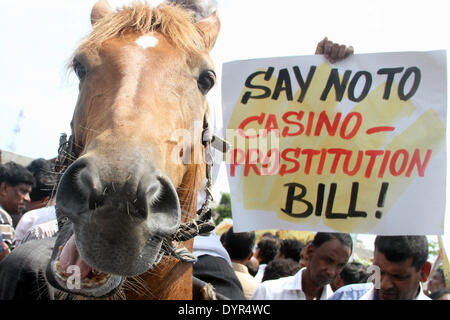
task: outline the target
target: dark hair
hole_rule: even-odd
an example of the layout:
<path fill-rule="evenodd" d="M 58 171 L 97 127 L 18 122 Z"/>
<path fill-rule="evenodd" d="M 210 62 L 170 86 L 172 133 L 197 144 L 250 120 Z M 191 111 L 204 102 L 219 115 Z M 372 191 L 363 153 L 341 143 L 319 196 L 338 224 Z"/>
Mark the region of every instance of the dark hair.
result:
<path fill-rule="evenodd" d="M 54 186 L 56 182 L 56 175 L 53 164 L 51 161 L 41 158 L 39 158 L 34 160 L 26 167 L 33 175 L 36 181 L 36 185 L 35 186 L 30 193 L 30 197 L 31 201 L 37 201 L 51 196 Z"/>
<path fill-rule="evenodd" d="M 412 263 L 416 270 L 420 270 L 428 259 L 428 242 L 426 236 L 377 236 L 375 240 L 375 250 L 383 254 L 386 258 L 388 260 L 392 262 L 400 262 L 412 258 Z"/>
<path fill-rule="evenodd" d="M 34 186 L 35 182 L 35 178 L 34 178 L 32 173 L 23 166 L 17 163 L 11 161 L 3 165 L 0 165 L 0 183 L 4 182 L 9 185 L 14 187 L 15 186 L 22 183 Z"/>
<path fill-rule="evenodd" d="M 266 264 L 273 260 L 275 257 L 280 247 L 280 243 L 278 240 L 268 237 L 263 237 L 259 242 L 257 246 L 260 250 L 259 255 L 261 259 L 260 264 Z"/>
<path fill-rule="evenodd" d="M 357 283 L 365 283 L 370 275 L 366 272 L 366 269 L 364 265 L 360 263 L 356 262 L 349 262 L 343 269 L 340 274 L 340 277 L 343 281 L 345 285 Z"/>
<path fill-rule="evenodd" d="M 276 235 L 270 232 L 265 232 L 262 236 L 261 238 L 265 238 L 266 237 L 274 239 L 279 240 L 279 236 Z"/>
<path fill-rule="evenodd" d="M 232 226 L 224 235 L 223 244 L 229 255 L 231 259 L 241 260 L 248 257 L 252 251 L 255 244 L 255 232 L 248 232 L 234 233 Z"/>
<path fill-rule="evenodd" d="M 226 232 L 225 232 L 221 234 L 220 237 L 220 241 L 223 246 L 225 241 Z"/>
<path fill-rule="evenodd" d="M 436 300 L 440 299 L 443 295 L 448 294 L 450 294 L 450 288 L 446 288 L 438 290 L 437 290 L 433 292 L 429 295 L 430 299 L 435 300 Z"/>
<path fill-rule="evenodd" d="M 311 244 L 317 248 L 319 247 L 326 242 L 330 241 L 334 239 L 338 240 L 342 245 L 349 247 L 352 251 L 353 243 L 352 239 L 350 235 L 346 233 L 333 233 L 317 232 Z"/>
<path fill-rule="evenodd" d="M 289 258 L 297 262 L 299 262 L 301 257 L 300 255 L 305 245 L 302 241 L 295 239 L 283 239 L 280 244 L 280 248 L 279 250 L 281 254 L 282 254 L 284 258 Z"/>
<path fill-rule="evenodd" d="M 271 280 L 294 275 L 300 268 L 299 264 L 291 259 L 278 258 L 280 259 L 275 259 L 269 262 L 266 267 L 264 273 L 262 281 Z"/>

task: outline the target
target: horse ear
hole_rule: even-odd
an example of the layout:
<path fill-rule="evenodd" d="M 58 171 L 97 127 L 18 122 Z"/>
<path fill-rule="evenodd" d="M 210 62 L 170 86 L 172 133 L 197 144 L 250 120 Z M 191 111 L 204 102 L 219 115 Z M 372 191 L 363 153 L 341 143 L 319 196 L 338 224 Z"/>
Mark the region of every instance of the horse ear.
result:
<path fill-rule="evenodd" d="M 94 6 L 92 9 L 91 14 L 91 24 L 93 25 L 99 20 L 105 16 L 113 11 L 107 0 L 99 0 Z"/>
<path fill-rule="evenodd" d="M 217 11 L 207 18 L 201 20 L 196 23 L 197 29 L 202 33 L 204 40 L 207 51 L 211 51 L 215 43 L 219 33 L 220 29 L 220 20 L 218 16 Z"/>
<path fill-rule="evenodd" d="M 172 4 L 179 5 L 185 9 L 193 12 L 196 23 L 197 22 L 210 16 L 217 10 L 217 0 L 167 0 L 167 3 Z"/>
<path fill-rule="evenodd" d="M 217 0 L 167 0 L 168 3 L 172 3 L 184 7 L 184 8 L 193 12 L 197 27 L 197 28 L 203 35 L 207 50 L 211 50 L 214 45 L 218 35 L 220 28 L 220 22 L 219 18 L 217 14 Z"/>

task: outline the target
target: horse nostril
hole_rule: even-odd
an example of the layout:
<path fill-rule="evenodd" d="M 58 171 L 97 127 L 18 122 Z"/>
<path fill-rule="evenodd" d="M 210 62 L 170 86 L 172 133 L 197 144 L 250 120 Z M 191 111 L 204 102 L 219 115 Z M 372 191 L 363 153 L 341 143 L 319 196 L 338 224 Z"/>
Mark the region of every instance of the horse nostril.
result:
<path fill-rule="evenodd" d="M 149 208 L 153 203 L 158 201 L 160 190 L 160 186 L 159 182 L 152 179 L 146 179 L 142 178 L 138 185 L 136 197 L 137 197 L 135 204 L 136 204 L 136 216 L 142 217 L 142 218 L 146 219 L 148 215 Z"/>
<path fill-rule="evenodd" d="M 65 172 L 59 184 L 56 196 L 56 202 L 58 207 L 67 212 L 67 215 L 72 218 L 76 218 L 75 212 L 82 212 L 86 210 L 86 207 L 92 209 L 102 204 L 104 200 L 100 193 L 101 187 L 101 182 L 96 170 L 92 167 L 92 163 L 85 159 L 78 159 Z"/>
<path fill-rule="evenodd" d="M 159 177 L 158 180 L 160 184 L 160 191 L 155 199 L 153 199 L 157 201 L 152 201 L 150 208 L 154 211 L 158 212 L 162 211 L 163 212 L 169 211 L 173 209 L 173 203 L 178 203 L 179 201 L 175 192 L 173 192 L 172 188 L 169 182 L 165 179 Z"/>
<path fill-rule="evenodd" d="M 96 195 L 92 194 L 89 198 L 89 209 L 91 210 L 95 210 L 104 205 L 106 197 L 103 195 Z"/>
<path fill-rule="evenodd" d="M 75 184 L 77 185 L 81 192 L 86 197 L 88 204 L 89 210 L 94 210 L 103 205 L 105 200 L 105 196 L 101 191 L 101 183 L 100 179 L 97 174 L 93 172 L 86 167 L 78 172 L 78 178 L 75 179 Z"/>
<path fill-rule="evenodd" d="M 150 204 L 151 204 L 158 201 L 158 197 L 160 196 L 161 188 L 161 184 L 160 186 L 159 182 L 154 182 L 148 186 L 145 192 L 145 197 L 149 199 Z"/>
<path fill-rule="evenodd" d="M 173 233 L 180 221 L 181 214 L 178 196 L 172 184 L 168 178 L 152 176 L 141 179 L 138 187 L 137 198 L 137 211 L 141 217 L 148 220 L 154 226 L 157 231 L 163 233 L 161 234 Z"/>

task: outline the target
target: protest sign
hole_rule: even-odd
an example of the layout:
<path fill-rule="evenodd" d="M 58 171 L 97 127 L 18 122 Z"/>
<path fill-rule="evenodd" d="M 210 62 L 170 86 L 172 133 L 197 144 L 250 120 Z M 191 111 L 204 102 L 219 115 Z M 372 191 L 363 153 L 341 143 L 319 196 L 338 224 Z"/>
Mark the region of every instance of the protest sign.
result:
<path fill-rule="evenodd" d="M 383 53 L 355 55 L 332 65 L 321 55 L 271 58 L 229 62 L 223 65 L 222 92 L 224 135 L 231 144 L 226 160 L 232 204 L 233 223 L 236 231 L 272 229 L 382 234 L 443 234 L 446 190 L 446 51 Z"/>

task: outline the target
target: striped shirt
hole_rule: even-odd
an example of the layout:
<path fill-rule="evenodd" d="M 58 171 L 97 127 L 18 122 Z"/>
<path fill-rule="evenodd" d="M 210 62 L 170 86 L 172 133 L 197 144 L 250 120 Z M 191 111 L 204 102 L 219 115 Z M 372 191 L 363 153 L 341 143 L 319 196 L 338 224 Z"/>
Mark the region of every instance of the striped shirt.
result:
<path fill-rule="evenodd" d="M 11 250 L 14 247 L 15 243 L 15 233 L 11 216 L 0 206 L 0 233 L 2 234 L 3 242 L 7 243 Z"/>

